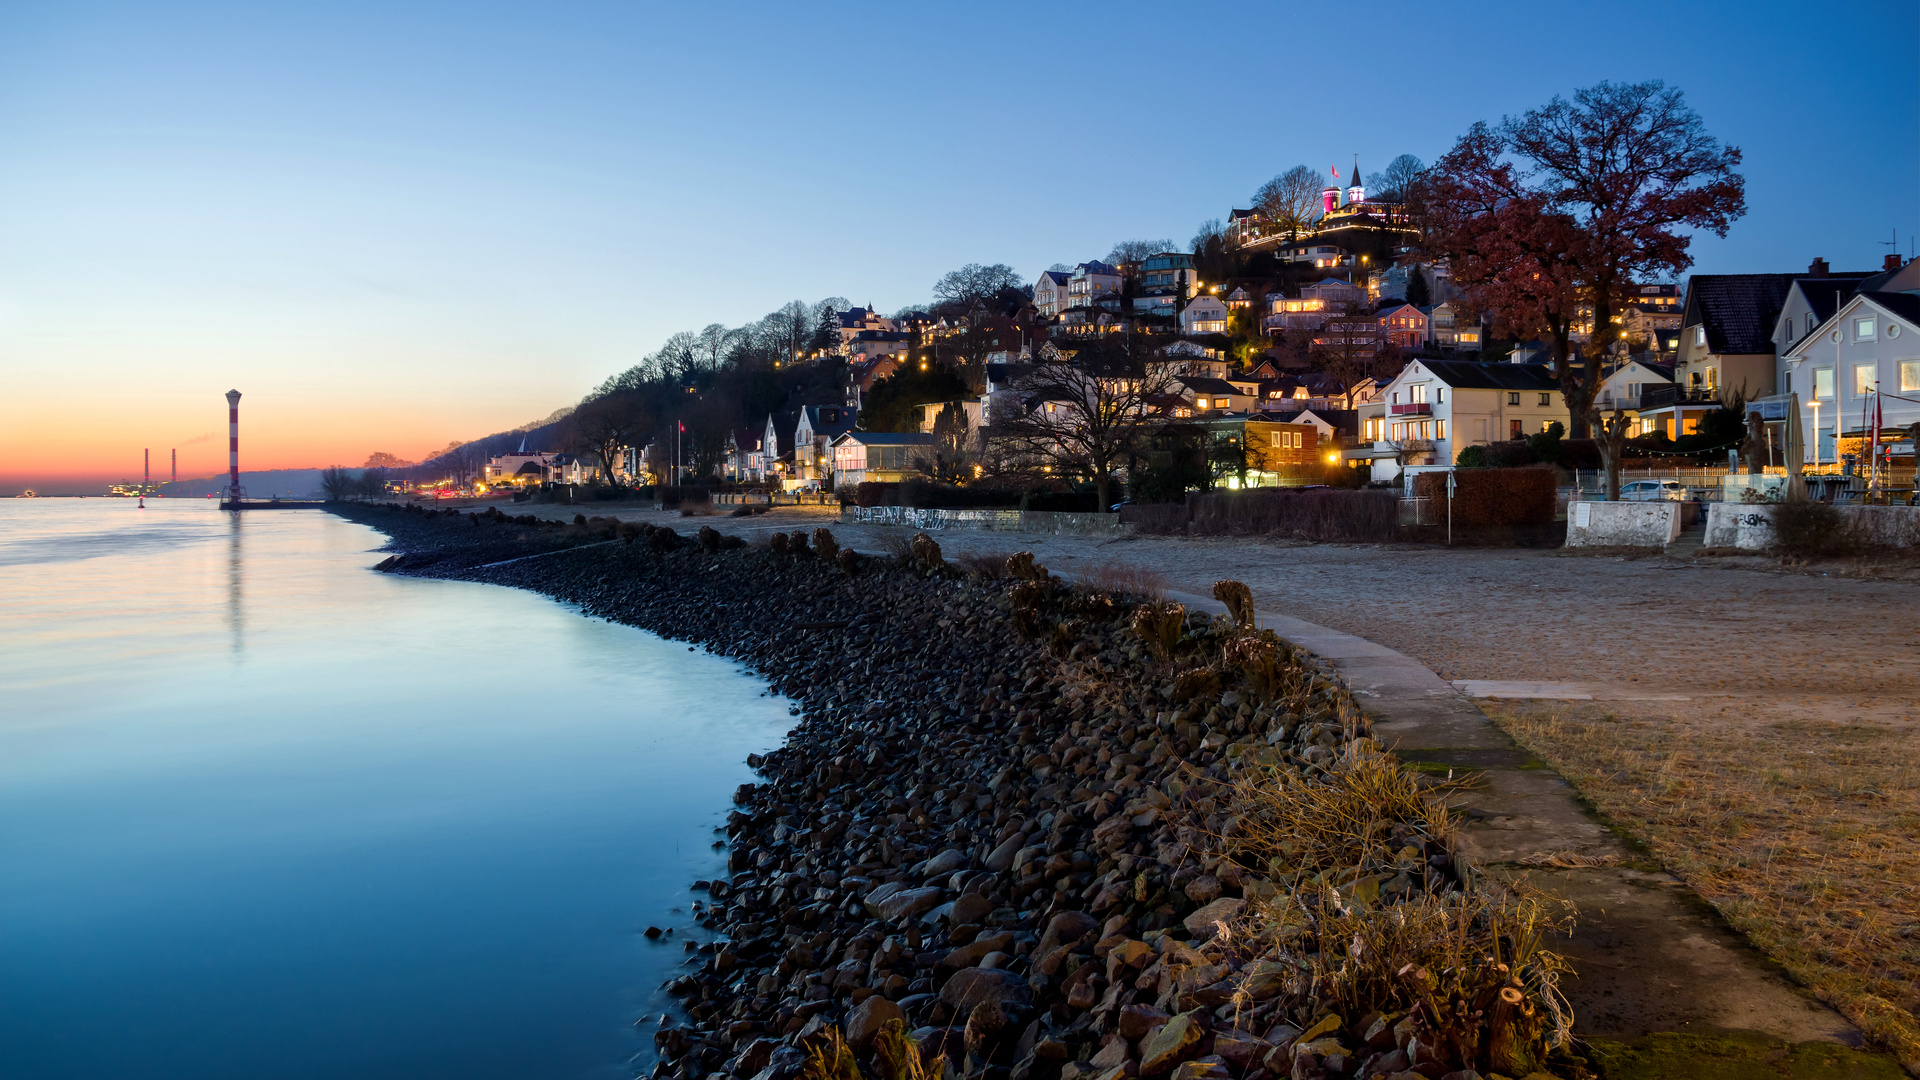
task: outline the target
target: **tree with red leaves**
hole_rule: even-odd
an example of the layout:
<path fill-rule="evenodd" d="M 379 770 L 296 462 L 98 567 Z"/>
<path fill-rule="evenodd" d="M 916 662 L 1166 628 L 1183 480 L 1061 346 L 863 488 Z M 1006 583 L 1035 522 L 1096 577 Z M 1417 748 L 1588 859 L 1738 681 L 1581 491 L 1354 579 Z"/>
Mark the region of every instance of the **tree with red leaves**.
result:
<path fill-rule="evenodd" d="M 1540 334 L 1552 342 L 1552 365 L 1571 413 L 1575 438 L 1595 434 L 1608 472 L 1608 498 L 1616 498 L 1628 419 L 1621 409 L 1604 418 L 1596 406 L 1605 360 L 1620 333 L 1612 318 L 1639 279 L 1676 276 L 1691 266 L 1691 232 L 1700 229 L 1722 236 L 1745 209 L 1740 150 L 1715 141 L 1678 90 L 1653 81 L 1630 84 L 1601 83 L 1494 126 L 1479 122 L 1417 183 L 1413 201 L 1429 254 L 1449 261 L 1452 276 L 1472 306 L 1488 311 L 1509 334 Z M 1591 319 L 1585 341 L 1575 348 L 1578 325 Z"/>

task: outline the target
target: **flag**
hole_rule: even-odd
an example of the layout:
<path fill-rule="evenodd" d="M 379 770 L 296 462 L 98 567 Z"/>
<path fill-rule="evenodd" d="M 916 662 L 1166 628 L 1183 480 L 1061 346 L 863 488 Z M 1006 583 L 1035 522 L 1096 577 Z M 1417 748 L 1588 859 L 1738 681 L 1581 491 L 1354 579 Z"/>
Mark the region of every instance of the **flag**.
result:
<path fill-rule="evenodd" d="M 685 429 L 684 422 L 678 422 L 678 428 L 679 432 L 684 433 Z"/>
<path fill-rule="evenodd" d="M 1337 182 L 1341 178 L 1336 165 L 1330 167 L 1332 179 Z"/>

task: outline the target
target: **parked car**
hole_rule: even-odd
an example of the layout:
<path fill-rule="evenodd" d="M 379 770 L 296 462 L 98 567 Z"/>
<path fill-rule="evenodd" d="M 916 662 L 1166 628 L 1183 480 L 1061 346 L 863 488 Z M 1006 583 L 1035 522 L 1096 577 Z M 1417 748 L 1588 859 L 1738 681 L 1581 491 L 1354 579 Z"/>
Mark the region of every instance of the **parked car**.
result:
<path fill-rule="evenodd" d="M 1650 479 L 1632 481 L 1621 485 L 1620 500 L 1625 501 L 1684 501 L 1687 497 L 1686 487 L 1677 480 L 1671 479 Z"/>

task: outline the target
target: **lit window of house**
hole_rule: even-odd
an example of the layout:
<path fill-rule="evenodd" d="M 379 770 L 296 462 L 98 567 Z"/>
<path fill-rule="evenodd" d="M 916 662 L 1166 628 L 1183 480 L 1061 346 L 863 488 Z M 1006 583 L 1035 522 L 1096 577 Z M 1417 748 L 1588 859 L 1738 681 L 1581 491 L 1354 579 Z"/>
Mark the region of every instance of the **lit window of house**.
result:
<path fill-rule="evenodd" d="M 1876 321 L 1873 317 L 1855 319 L 1854 324 L 1854 341 L 1871 341 L 1875 339 Z"/>
<path fill-rule="evenodd" d="M 1920 361 L 1905 361 L 1900 363 L 1900 389 L 1904 392 L 1920 391 Z"/>
<path fill-rule="evenodd" d="M 1855 396 L 1864 396 L 1873 392 L 1877 379 L 1876 364 L 1856 364 L 1853 369 L 1853 392 Z"/>
<path fill-rule="evenodd" d="M 1834 373 L 1832 368 L 1819 368 L 1814 371 L 1814 396 L 1816 400 L 1831 400 L 1834 396 Z"/>

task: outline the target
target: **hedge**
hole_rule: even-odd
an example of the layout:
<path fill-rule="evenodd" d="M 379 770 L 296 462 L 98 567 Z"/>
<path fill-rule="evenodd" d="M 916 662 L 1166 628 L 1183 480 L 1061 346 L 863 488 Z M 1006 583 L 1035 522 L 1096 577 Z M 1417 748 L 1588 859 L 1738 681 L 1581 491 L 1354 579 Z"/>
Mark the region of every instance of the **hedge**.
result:
<path fill-rule="evenodd" d="M 1463 527 L 1536 525 L 1551 523 L 1556 515 L 1557 475 L 1548 467 L 1512 468 L 1458 469 L 1453 472 L 1456 482 L 1451 511 L 1453 524 Z M 1430 514 L 1436 517 L 1445 514 L 1444 504 L 1447 499 L 1447 473 L 1427 472 L 1415 476 L 1415 496 L 1433 500 Z"/>

